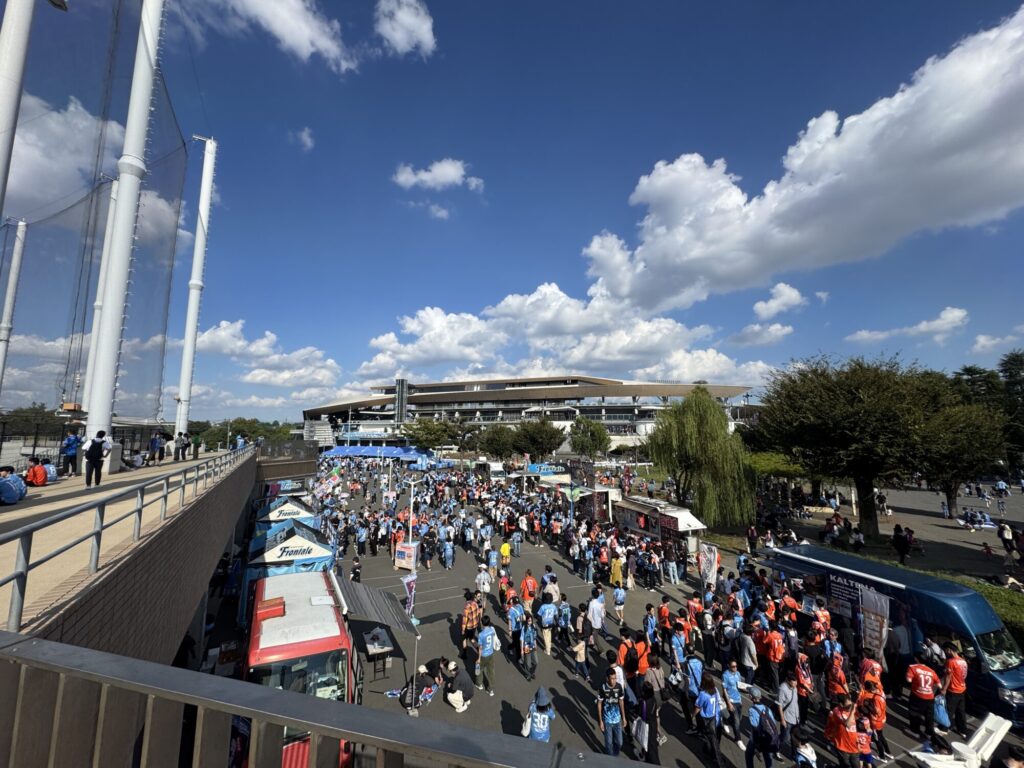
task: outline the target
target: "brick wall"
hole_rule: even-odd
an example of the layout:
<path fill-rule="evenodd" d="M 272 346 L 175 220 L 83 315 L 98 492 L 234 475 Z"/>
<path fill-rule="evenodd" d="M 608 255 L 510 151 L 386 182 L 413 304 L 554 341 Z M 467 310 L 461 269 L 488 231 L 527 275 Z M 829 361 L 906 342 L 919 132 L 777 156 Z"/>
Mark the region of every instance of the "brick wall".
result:
<path fill-rule="evenodd" d="M 130 556 L 103 568 L 61 611 L 23 629 L 25 633 L 52 640 L 160 663 L 171 662 L 229 538 L 253 491 L 256 479 L 256 458 L 252 457 L 234 468 L 232 472 L 152 534 L 135 544 Z"/>

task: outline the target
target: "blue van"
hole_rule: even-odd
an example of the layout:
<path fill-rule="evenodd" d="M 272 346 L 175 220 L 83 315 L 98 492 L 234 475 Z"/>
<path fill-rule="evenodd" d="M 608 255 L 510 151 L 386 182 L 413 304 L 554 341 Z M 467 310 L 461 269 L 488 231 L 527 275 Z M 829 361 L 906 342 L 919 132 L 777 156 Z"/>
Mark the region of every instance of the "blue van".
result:
<path fill-rule="evenodd" d="M 911 653 L 920 648 L 926 636 L 941 645 L 948 640 L 959 644 L 969 664 L 968 700 L 973 709 L 997 714 L 1012 721 L 1015 727 L 1024 726 L 1024 654 L 989 603 L 977 592 L 959 583 L 880 563 L 818 546 L 802 544 L 767 551 L 767 560 L 759 565 L 770 565 L 776 579 L 801 579 L 805 595 L 824 596 L 833 616 L 841 616 L 855 629 L 861 620 L 861 588 L 867 588 L 888 599 L 889 620 L 894 632 L 906 631 Z"/>

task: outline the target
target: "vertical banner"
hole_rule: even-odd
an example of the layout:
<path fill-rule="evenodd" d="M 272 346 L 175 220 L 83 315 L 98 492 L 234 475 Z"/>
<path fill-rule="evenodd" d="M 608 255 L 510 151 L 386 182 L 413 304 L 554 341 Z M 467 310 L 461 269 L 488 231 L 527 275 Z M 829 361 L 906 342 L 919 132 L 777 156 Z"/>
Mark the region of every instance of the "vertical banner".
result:
<path fill-rule="evenodd" d="M 889 598 L 861 585 L 860 590 L 860 596 L 862 619 L 861 629 L 863 646 L 872 649 L 881 654 L 886 644 L 889 619 Z"/>
<path fill-rule="evenodd" d="M 411 573 L 401 578 L 401 580 L 405 588 L 407 597 L 405 609 L 408 615 L 413 615 L 415 599 L 417 573 Z"/>
<path fill-rule="evenodd" d="M 704 585 L 709 583 L 714 584 L 716 581 L 716 576 L 718 560 L 718 551 L 716 546 L 705 543 L 701 543 L 699 557 L 699 571 L 702 582 L 701 587 L 702 592 Z"/>

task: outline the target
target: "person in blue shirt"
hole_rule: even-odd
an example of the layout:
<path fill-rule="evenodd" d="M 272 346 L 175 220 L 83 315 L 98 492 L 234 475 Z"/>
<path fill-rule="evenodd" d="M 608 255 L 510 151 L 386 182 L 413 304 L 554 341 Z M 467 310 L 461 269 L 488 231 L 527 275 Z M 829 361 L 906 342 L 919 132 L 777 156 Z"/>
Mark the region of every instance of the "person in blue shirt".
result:
<path fill-rule="evenodd" d="M 650 646 L 652 654 L 656 657 L 660 655 L 657 617 L 655 613 L 655 605 L 648 603 L 645 607 L 645 614 L 643 620 L 643 628 Z"/>
<path fill-rule="evenodd" d="M 685 659 L 681 667 L 682 673 L 686 679 L 686 687 L 681 693 L 681 704 L 688 731 L 692 736 L 698 732 L 693 715 L 695 701 L 700 692 L 700 686 L 704 671 L 704 664 L 696 655 L 695 648 L 691 645 L 687 644 L 685 648 Z"/>
<path fill-rule="evenodd" d="M 82 438 L 74 431 L 69 431 L 68 435 L 61 444 L 60 454 L 63 458 L 63 469 L 65 476 L 73 477 L 77 474 L 79 448 L 82 443 Z"/>
<path fill-rule="evenodd" d="M 743 712 L 743 707 L 739 684 L 743 679 L 738 669 L 738 663 L 732 659 L 722 675 L 722 683 L 726 698 L 726 704 L 731 735 L 741 750 L 745 749 L 740 734 L 740 724 Z"/>
<path fill-rule="evenodd" d="M 521 654 L 523 671 L 528 681 L 535 678 L 537 666 L 536 648 L 537 644 L 538 634 L 531 614 L 526 614 L 520 637 Z"/>
<path fill-rule="evenodd" d="M 513 556 L 518 558 L 521 554 L 522 532 L 517 528 L 512 535 L 512 540 Z"/>
<path fill-rule="evenodd" d="M 624 700 L 624 692 L 622 686 L 618 684 L 616 669 L 610 666 L 606 674 L 606 680 L 601 689 L 598 700 L 598 707 L 599 727 L 604 736 L 606 754 L 617 757 L 622 747 L 623 737 L 623 723 L 625 719 Z"/>
<path fill-rule="evenodd" d="M 695 705 L 699 718 L 701 734 L 705 741 L 706 751 L 711 757 L 710 764 L 718 768 L 722 768 L 723 764 L 720 748 L 721 718 L 721 699 L 710 673 L 704 672 L 699 685 L 699 693 L 696 698 Z"/>
<path fill-rule="evenodd" d="M 618 624 L 622 626 L 624 622 L 624 612 L 626 597 L 626 590 L 620 585 L 613 590 L 613 605 Z"/>
<path fill-rule="evenodd" d="M 451 541 L 445 541 L 443 551 L 443 563 L 446 570 L 451 570 L 454 564 L 455 553 L 455 549 Z"/>
<path fill-rule="evenodd" d="M 508 611 L 508 620 L 511 637 L 511 650 L 514 660 L 518 663 L 521 658 L 521 635 L 526 613 L 518 597 L 514 597 L 511 606 Z"/>
<path fill-rule="evenodd" d="M 0 504 L 7 505 L 14 505 L 24 498 L 27 493 L 27 488 L 24 482 L 15 472 L 13 466 L 0 467 Z"/>
<path fill-rule="evenodd" d="M 477 688 L 486 691 L 489 696 L 495 696 L 492 686 L 494 679 L 494 664 L 495 646 L 499 643 L 498 638 L 489 616 L 484 616 L 481 621 L 482 627 L 478 635 L 478 641 L 480 657 L 479 661 L 480 671 L 477 683 Z"/>
<path fill-rule="evenodd" d="M 558 608 L 558 634 L 559 640 L 567 649 L 570 645 L 570 629 L 572 625 L 572 608 L 566 595 L 561 595 L 561 599 Z"/>
<path fill-rule="evenodd" d="M 543 603 L 537 610 L 537 615 L 540 626 L 540 632 L 543 639 L 546 654 L 551 656 L 552 630 L 556 624 L 558 616 L 558 609 L 550 600 L 550 596 L 545 594 Z"/>
<path fill-rule="evenodd" d="M 540 687 L 529 707 L 523 732 L 528 739 L 549 742 L 551 722 L 556 719 L 556 714 L 546 688 Z"/>
<path fill-rule="evenodd" d="M 769 707 L 762 700 L 762 694 L 759 688 L 753 687 L 748 691 L 752 702 L 748 713 L 751 729 L 751 738 L 747 745 L 745 752 L 746 768 L 753 768 L 754 758 L 759 752 L 765 761 L 765 768 L 772 768 L 774 750 L 770 745 L 758 744 L 757 731 L 761 718 L 766 717 L 775 720 Z"/>

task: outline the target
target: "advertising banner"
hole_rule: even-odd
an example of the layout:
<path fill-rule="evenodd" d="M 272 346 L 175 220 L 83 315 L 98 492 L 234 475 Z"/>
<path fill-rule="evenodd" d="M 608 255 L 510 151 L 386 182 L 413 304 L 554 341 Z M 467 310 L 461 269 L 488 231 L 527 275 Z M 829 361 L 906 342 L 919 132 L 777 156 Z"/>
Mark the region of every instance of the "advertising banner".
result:
<path fill-rule="evenodd" d="M 702 584 L 715 583 L 718 564 L 718 549 L 713 545 L 701 542 L 700 546 L 699 563 L 699 567 Z"/>
<path fill-rule="evenodd" d="M 407 570 L 412 570 L 417 560 L 418 548 L 418 543 L 402 543 L 397 545 L 395 556 L 395 566 L 398 568 L 403 568 Z"/>
<path fill-rule="evenodd" d="M 863 647 L 872 649 L 881 655 L 886 644 L 889 620 L 889 598 L 869 588 L 861 586 L 860 595 L 862 618 L 862 624 L 861 628 Z"/>

